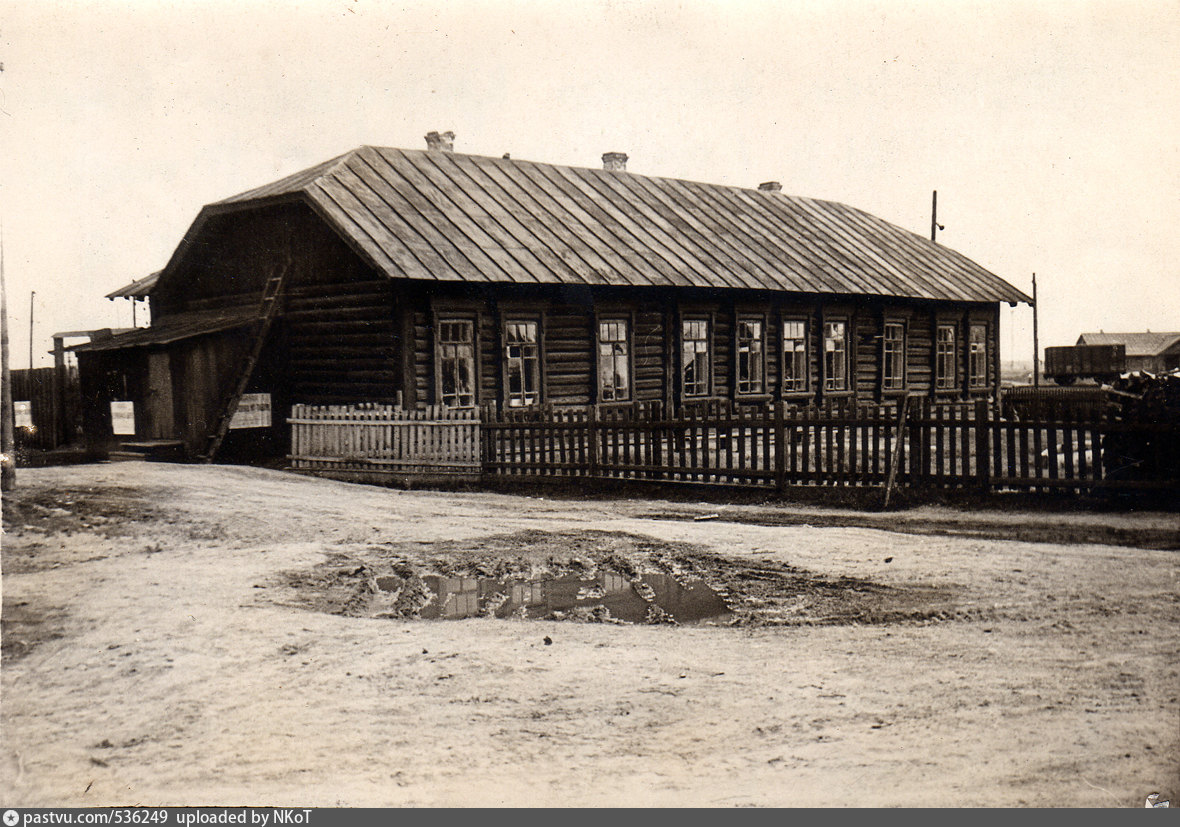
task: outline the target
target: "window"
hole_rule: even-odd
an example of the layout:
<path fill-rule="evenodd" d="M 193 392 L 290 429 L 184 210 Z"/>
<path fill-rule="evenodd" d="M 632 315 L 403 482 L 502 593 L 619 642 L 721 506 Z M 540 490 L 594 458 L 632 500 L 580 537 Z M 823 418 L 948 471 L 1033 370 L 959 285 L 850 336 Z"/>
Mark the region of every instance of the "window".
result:
<path fill-rule="evenodd" d="M 783 322 L 783 393 L 806 391 L 808 382 L 807 331 L 807 322 L 789 320 Z"/>
<path fill-rule="evenodd" d="M 759 319 L 744 318 L 737 321 L 737 366 L 736 389 L 738 394 L 761 394 L 764 389 L 764 351 L 763 340 L 764 322 Z"/>
<path fill-rule="evenodd" d="M 983 324 L 971 324 L 969 334 L 969 384 L 971 388 L 987 387 L 987 326 Z"/>
<path fill-rule="evenodd" d="M 711 361 L 709 331 L 709 323 L 707 319 L 684 319 L 682 323 L 682 388 L 684 397 L 706 396 L 710 393 Z"/>
<path fill-rule="evenodd" d="M 437 371 L 439 387 L 439 400 L 444 406 L 456 408 L 469 408 L 475 406 L 475 376 L 474 321 L 469 319 L 439 319 L 437 325 Z"/>
<path fill-rule="evenodd" d="M 536 321 L 508 320 L 505 325 L 504 336 L 505 381 L 506 403 L 508 407 L 524 407 L 538 404 L 540 400 L 540 370 L 538 326 Z"/>
<path fill-rule="evenodd" d="M 904 389 L 906 377 L 905 328 L 903 324 L 897 323 L 886 323 L 884 327 L 882 363 L 882 387 L 886 390 Z"/>
<path fill-rule="evenodd" d="M 631 396 L 629 322 L 625 319 L 603 319 L 598 322 L 598 400 L 604 402 L 628 401 Z"/>
<path fill-rule="evenodd" d="M 956 382 L 956 329 L 954 325 L 938 325 L 936 330 L 935 351 L 935 389 L 954 389 Z"/>
<path fill-rule="evenodd" d="M 823 348 L 824 352 L 824 391 L 840 391 L 848 389 L 847 366 L 847 327 L 844 321 L 824 322 Z"/>

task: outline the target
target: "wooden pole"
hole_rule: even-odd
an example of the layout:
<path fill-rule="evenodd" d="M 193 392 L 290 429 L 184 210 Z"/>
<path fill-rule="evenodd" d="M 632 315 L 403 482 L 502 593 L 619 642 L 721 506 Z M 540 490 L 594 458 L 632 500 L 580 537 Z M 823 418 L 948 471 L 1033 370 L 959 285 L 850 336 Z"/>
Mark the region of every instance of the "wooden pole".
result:
<path fill-rule="evenodd" d="M 3 249 L 2 227 L 0 229 L 0 377 L 2 389 L 0 396 L 0 491 L 10 491 L 14 489 L 16 481 L 15 460 L 13 404 L 9 363 L 9 343 Z"/>
<path fill-rule="evenodd" d="M 938 227 L 937 220 L 937 192 L 935 189 L 932 196 L 932 208 L 931 231 L 931 241 L 936 243 L 936 232 Z"/>
<path fill-rule="evenodd" d="M 1033 360 L 1033 377 L 1034 387 L 1039 387 L 1040 383 L 1039 356 L 1038 306 L 1037 297 L 1037 286 L 1035 272 L 1032 274 L 1033 310 L 1033 343 L 1034 347 Z"/>
<path fill-rule="evenodd" d="M 891 459 L 884 499 L 883 510 L 888 508 L 892 490 L 896 480 L 897 470 L 901 455 L 906 421 L 911 397 L 907 395 L 903 399 L 898 420 L 893 455 Z M 916 446 L 911 445 L 911 450 L 915 450 Z"/>

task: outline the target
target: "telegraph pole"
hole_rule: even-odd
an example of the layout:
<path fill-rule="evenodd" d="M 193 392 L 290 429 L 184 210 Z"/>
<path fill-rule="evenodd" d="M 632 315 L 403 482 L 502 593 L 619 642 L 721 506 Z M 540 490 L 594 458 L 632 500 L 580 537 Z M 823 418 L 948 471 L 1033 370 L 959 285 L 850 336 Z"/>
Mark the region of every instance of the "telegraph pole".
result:
<path fill-rule="evenodd" d="M 1040 383 L 1039 358 L 1038 313 L 1037 292 L 1037 286 L 1035 272 L 1032 274 L 1033 310 L 1033 343 L 1034 347 L 1033 360 L 1033 375 L 1034 387 L 1039 387 Z"/>
<path fill-rule="evenodd" d="M 938 230 L 945 230 L 945 227 L 937 222 L 937 191 L 935 190 L 932 195 L 932 207 L 931 230 L 931 241 L 936 243 L 936 234 Z"/>
<path fill-rule="evenodd" d="M 5 278 L 4 271 L 3 238 L 2 222 L 0 224 L 0 491 L 7 492 L 13 490 L 16 482 L 13 403 L 9 365 L 9 344 Z M 4 64 L 0 63 L 0 73 Z"/>
<path fill-rule="evenodd" d="M 13 407 L 9 361 L 9 343 L 5 277 L 4 272 L 3 241 L 2 228 L 0 226 L 0 375 L 2 390 L 0 397 L 0 490 L 7 492 L 14 489 L 16 480 Z"/>

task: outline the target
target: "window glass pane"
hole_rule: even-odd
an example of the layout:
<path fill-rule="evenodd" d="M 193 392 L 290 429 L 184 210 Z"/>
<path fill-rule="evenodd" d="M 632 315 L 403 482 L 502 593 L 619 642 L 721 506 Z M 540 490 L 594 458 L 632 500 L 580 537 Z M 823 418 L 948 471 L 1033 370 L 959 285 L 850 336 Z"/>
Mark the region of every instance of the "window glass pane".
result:
<path fill-rule="evenodd" d="M 760 320 L 745 319 L 738 322 L 737 344 L 738 348 L 737 373 L 737 392 L 746 394 L 763 392 L 763 324 Z"/>
<path fill-rule="evenodd" d="M 956 330 L 954 325 L 938 325 L 936 332 L 935 363 L 936 376 L 935 381 L 936 388 L 943 389 L 951 389 L 955 387 L 957 367 L 956 354 Z"/>
<path fill-rule="evenodd" d="M 451 407 L 472 407 L 475 403 L 474 372 L 474 323 L 469 320 L 440 320 L 438 327 L 438 363 L 436 367 L 438 373 L 441 404 Z"/>
<path fill-rule="evenodd" d="M 825 322 L 824 327 L 824 390 L 847 390 L 846 333 L 845 322 Z"/>
<path fill-rule="evenodd" d="M 682 322 L 682 387 L 684 396 L 706 396 L 710 389 L 709 377 L 710 369 L 710 358 L 707 320 L 695 320 L 689 319 Z"/>
<path fill-rule="evenodd" d="M 630 359 L 629 326 L 627 320 L 601 320 L 598 326 L 598 382 L 599 400 L 606 402 L 629 400 L 631 395 L 630 380 Z"/>
<path fill-rule="evenodd" d="M 899 389 L 905 387 L 905 340 L 904 325 L 891 323 L 885 325 L 883 340 L 883 388 L 888 389 Z"/>
<path fill-rule="evenodd" d="M 800 391 L 806 390 L 808 370 L 806 351 L 806 323 L 802 321 L 783 321 L 783 392 Z"/>
<path fill-rule="evenodd" d="M 537 344 L 539 325 L 534 321 L 508 321 L 505 325 L 505 367 L 506 401 L 509 407 L 522 407 L 539 403 L 540 399 L 540 374 L 539 351 Z"/>
<path fill-rule="evenodd" d="M 973 387 L 982 387 L 987 385 L 987 326 L 982 324 L 974 324 L 970 326 L 969 353 L 969 384 Z"/>

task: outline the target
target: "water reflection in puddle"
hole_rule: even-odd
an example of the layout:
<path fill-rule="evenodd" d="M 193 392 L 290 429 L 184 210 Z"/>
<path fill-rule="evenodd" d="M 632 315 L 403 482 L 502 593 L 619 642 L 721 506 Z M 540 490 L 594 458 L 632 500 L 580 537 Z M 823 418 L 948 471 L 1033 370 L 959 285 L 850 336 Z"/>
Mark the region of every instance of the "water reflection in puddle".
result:
<path fill-rule="evenodd" d="M 683 585 L 670 575 L 644 574 L 636 584 L 620 574 L 605 572 L 594 577 L 568 576 L 535 581 L 502 581 L 485 578 L 429 576 L 421 578 L 436 597 L 419 612 L 422 619 L 453 619 L 483 616 L 491 610 L 497 618 L 514 616 L 537 619 L 583 614 L 592 616 L 606 610 L 612 618 L 629 622 L 647 622 L 661 610 L 679 623 L 690 623 L 731 614 L 724 601 L 703 581 L 689 581 Z M 396 577 L 381 577 L 376 579 L 380 588 L 387 591 L 399 590 L 404 581 Z"/>

